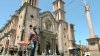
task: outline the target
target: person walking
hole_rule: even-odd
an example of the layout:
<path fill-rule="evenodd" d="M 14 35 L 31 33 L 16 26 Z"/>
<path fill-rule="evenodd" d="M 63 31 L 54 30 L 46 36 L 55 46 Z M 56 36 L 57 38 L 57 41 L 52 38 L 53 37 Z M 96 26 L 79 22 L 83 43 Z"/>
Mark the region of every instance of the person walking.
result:
<path fill-rule="evenodd" d="M 30 56 L 35 56 L 35 50 L 38 43 L 38 39 L 36 29 L 36 25 L 33 29 L 33 31 L 30 35 L 30 39 L 29 39 L 31 46 L 31 51 Z"/>

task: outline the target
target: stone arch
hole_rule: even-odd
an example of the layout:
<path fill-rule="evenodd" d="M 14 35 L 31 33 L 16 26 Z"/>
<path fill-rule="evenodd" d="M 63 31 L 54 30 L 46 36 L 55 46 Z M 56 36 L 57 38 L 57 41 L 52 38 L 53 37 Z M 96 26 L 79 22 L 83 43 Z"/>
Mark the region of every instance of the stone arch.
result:
<path fill-rule="evenodd" d="M 44 26 L 42 26 L 44 30 L 53 31 L 55 26 L 55 22 L 53 21 L 51 17 L 47 17 L 43 18 L 43 24 L 42 25 Z"/>
<path fill-rule="evenodd" d="M 53 30 L 52 29 L 52 22 L 50 20 L 46 20 L 45 23 L 45 29 L 49 31 Z"/>
<path fill-rule="evenodd" d="M 45 51 L 46 49 L 46 54 L 49 54 L 49 50 L 51 50 L 51 43 L 48 41 L 46 41 L 46 47 Z"/>
<path fill-rule="evenodd" d="M 9 39 L 7 39 L 5 44 L 5 48 L 8 48 L 9 44 Z"/>

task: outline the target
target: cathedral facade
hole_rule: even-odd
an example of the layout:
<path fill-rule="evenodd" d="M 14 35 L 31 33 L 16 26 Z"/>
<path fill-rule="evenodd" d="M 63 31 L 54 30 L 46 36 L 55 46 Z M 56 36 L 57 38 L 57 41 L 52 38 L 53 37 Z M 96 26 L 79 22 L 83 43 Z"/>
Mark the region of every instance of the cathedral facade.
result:
<path fill-rule="evenodd" d="M 28 43 L 29 41 L 28 40 L 30 35 L 30 31 L 31 33 L 32 29 L 30 29 L 30 24 L 33 27 L 35 27 L 36 25 L 38 37 L 39 38 L 40 46 L 39 50 L 41 55 L 45 52 L 45 50 L 49 49 L 50 50 L 52 55 L 58 54 L 56 55 L 58 55 L 62 54 L 66 56 L 69 55 L 71 55 L 72 52 L 70 51 L 73 50 L 75 47 L 74 30 L 74 26 L 73 24 L 69 24 L 65 21 L 66 17 L 65 19 L 65 13 L 64 6 L 65 2 L 62 0 L 55 0 L 53 3 L 53 13 L 52 13 L 48 11 L 46 11 L 42 13 L 40 13 L 40 9 L 38 7 L 38 2 L 40 1 L 36 0 L 23 0 L 22 5 L 16 12 L 15 14 L 11 16 L 11 20 L 9 20 L 7 24 L 0 30 L 0 43 L 2 43 L 4 48 L 6 49 L 10 46 L 15 45 L 19 47 L 21 46 L 17 44 L 19 43 L 17 42 L 23 41 L 23 40 L 27 42 Z"/>

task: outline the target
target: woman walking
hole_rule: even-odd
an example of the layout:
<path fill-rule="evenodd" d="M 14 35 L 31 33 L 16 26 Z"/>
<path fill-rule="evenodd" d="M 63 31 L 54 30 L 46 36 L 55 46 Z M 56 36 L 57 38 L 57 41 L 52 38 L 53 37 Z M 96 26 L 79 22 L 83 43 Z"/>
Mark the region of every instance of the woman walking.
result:
<path fill-rule="evenodd" d="M 38 43 L 38 39 L 36 29 L 36 25 L 33 29 L 33 31 L 30 35 L 30 39 L 29 40 L 31 44 L 31 51 L 30 56 L 35 56 L 35 50 Z"/>

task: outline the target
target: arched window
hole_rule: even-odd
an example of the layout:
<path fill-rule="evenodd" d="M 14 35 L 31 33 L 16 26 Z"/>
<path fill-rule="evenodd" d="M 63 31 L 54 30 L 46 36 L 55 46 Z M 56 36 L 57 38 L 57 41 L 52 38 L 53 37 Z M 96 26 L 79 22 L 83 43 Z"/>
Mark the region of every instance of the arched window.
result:
<path fill-rule="evenodd" d="M 32 6 L 33 4 L 33 0 L 29 0 L 29 2 Z"/>
<path fill-rule="evenodd" d="M 48 19 L 45 23 L 45 29 L 49 31 L 53 30 L 52 29 L 52 22 L 49 20 Z"/>

